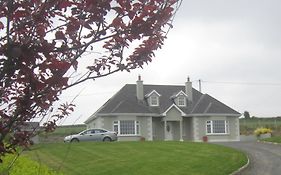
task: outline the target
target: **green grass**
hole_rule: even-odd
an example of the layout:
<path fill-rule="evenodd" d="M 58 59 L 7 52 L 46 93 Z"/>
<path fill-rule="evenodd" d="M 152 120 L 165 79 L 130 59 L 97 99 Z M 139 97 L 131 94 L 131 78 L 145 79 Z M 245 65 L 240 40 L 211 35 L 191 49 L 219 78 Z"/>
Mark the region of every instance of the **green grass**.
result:
<path fill-rule="evenodd" d="M 88 143 L 68 144 L 61 143 L 40 145 L 34 148 L 26 154 L 36 160 L 43 162 L 50 167 L 56 170 L 62 171 L 66 175 L 124 175 L 160 175 L 187 175 L 201 175 L 205 174 L 212 175 L 224 175 L 229 174 L 246 163 L 246 156 L 242 153 L 233 149 L 217 145 L 201 143 L 181 142 L 122 142 L 106 143 L 86 142 Z"/>
<path fill-rule="evenodd" d="M 277 143 L 281 143 L 281 137 L 279 136 L 275 136 L 277 137 L 274 137 L 262 139 L 262 141 L 272 142 Z"/>
<path fill-rule="evenodd" d="M 62 173 L 57 172 L 49 168 L 45 165 L 39 163 L 26 157 L 27 156 L 20 156 L 15 162 L 11 169 L 8 168 L 13 161 L 15 157 L 15 155 L 9 154 L 5 156 L 3 162 L 0 167 L 0 175 L 34 175 L 38 174 L 43 175 L 62 175 Z"/>

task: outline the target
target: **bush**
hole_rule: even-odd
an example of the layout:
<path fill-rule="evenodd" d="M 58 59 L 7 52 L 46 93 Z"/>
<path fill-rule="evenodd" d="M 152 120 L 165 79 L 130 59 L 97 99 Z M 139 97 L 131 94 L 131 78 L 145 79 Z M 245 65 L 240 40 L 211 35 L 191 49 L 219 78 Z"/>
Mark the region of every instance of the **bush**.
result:
<path fill-rule="evenodd" d="M 271 135 L 272 131 L 270 128 L 265 128 L 261 127 L 263 128 L 257 128 L 254 132 L 255 135 L 260 136 L 261 134 L 265 134 L 270 133 Z"/>
<path fill-rule="evenodd" d="M 22 175 L 26 174 L 31 175 L 35 174 L 46 175 L 62 175 L 62 173 L 59 173 L 54 171 L 50 169 L 45 165 L 39 163 L 29 159 L 27 157 L 21 156 L 17 159 L 15 163 L 9 171 L 7 170 L 15 155 L 11 155 L 11 154 L 5 156 L 3 162 L 0 167 L 0 175 Z"/>

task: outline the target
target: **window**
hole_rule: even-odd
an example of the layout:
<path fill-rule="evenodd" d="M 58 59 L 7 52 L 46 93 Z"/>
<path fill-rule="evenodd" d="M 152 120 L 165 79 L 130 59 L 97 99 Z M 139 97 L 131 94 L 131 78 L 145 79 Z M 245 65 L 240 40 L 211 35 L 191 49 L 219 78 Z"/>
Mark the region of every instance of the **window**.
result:
<path fill-rule="evenodd" d="M 113 129 L 117 134 L 119 130 L 119 128 L 118 130 L 119 126 L 119 121 L 114 121 L 113 125 Z"/>
<path fill-rule="evenodd" d="M 87 130 L 83 132 L 82 135 L 85 134 L 83 135 L 87 134 L 90 134 L 95 132 L 92 130 Z"/>
<path fill-rule="evenodd" d="M 140 129 L 139 125 L 139 121 L 129 120 L 122 120 L 118 121 L 114 121 L 113 126 L 113 130 L 119 134 L 120 135 L 139 135 L 139 131 Z"/>
<path fill-rule="evenodd" d="M 207 134 L 228 134 L 229 132 L 229 122 L 225 120 L 211 120 L 206 122 L 206 130 Z"/>
<path fill-rule="evenodd" d="M 159 105 L 158 100 L 158 96 L 154 95 L 153 94 L 150 98 L 150 105 L 153 106 L 158 106 Z"/>
<path fill-rule="evenodd" d="M 186 99 L 183 95 L 179 95 L 181 96 L 178 96 L 178 106 L 186 106 Z"/>

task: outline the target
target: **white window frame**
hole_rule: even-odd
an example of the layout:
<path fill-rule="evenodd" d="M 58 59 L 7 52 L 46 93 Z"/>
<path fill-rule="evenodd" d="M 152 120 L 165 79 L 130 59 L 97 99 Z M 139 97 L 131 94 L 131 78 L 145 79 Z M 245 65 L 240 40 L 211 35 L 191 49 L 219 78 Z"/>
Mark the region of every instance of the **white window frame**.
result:
<path fill-rule="evenodd" d="M 206 135 L 228 135 L 229 133 L 229 121 L 225 120 L 209 120 L 207 121 L 206 122 Z M 215 131 L 214 126 L 214 121 L 224 121 L 224 131 L 225 129 L 224 133 L 218 133 L 216 132 L 215 134 L 214 129 Z M 208 131 L 209 129 L 210 131 L 210 132 Z"/>
<path fill-rule="evenodd" d="M 139 136 L 140 134 L 140 122 L 135 120 L 117 120 L 119 121 L 114 121 L 113 124 L 113 129 L 116 133 L 117 132 L 118 136 Z M 121 129 L 120 124 L 122 121 L 133 121 L 134 123 L 134 134 L 122 134 L 120 130 Z M 117 125 L 117 131 L 115 129 Z"/>
<path fill-rule="evenodd" d="M 148 98 L 150 98 L 150 106 L 159 106 L 159 97 L 156 95 L 152 95 Z M 153 99 L 154 98 L 156 99 Z M 156 103 L 153 103 L 154 102 Z"/>
<path fill-rule="evenodd" d="M 177 97 L 178 105 L 179 106 L 186 106 L 186 97 L 184 95 L 180 95 Z M 182 101 L 182 105 L 181 103 Z"/>

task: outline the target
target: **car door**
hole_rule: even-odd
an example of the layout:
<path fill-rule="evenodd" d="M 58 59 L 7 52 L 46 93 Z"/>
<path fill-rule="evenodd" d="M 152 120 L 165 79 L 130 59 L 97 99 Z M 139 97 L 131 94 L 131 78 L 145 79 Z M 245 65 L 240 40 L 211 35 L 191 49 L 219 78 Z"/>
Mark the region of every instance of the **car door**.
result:
<path fill-rule="evenodd" d="M 93 140 L 96 141 L 103 141 L 105 131 L 100 129 L 94 129 L 94 135 Z"/>
<path fill-rule="evenodd" d="M 92 140 L 92 138 L 94 134 L 93 135 L 93 130 L 88 130 L 84 131 L 84 132 L 80 134 L 79 139 L 81 141 L 88 141 Z"/>

